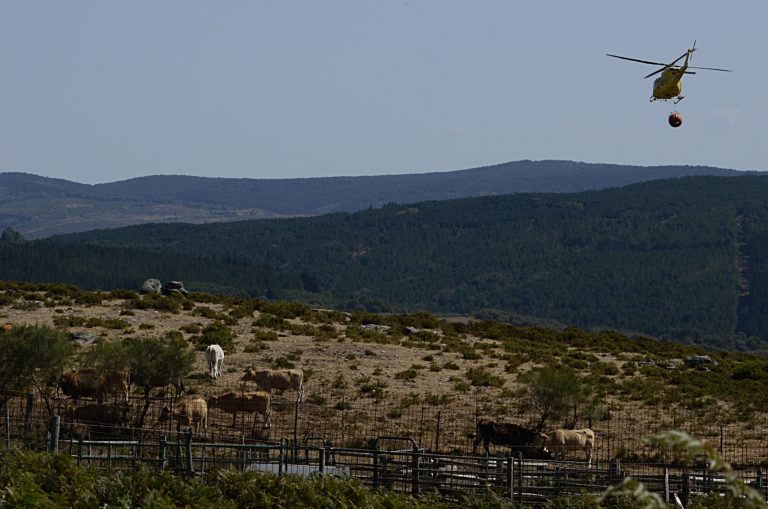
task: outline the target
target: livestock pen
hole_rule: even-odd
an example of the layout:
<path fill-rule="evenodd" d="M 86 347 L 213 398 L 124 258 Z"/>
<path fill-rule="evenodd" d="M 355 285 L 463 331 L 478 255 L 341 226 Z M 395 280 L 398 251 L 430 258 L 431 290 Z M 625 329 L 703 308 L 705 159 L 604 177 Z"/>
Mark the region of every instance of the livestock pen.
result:
<path fill-rule="evenodd" d="M 54 440 L 57 430 L 52 428 L 47 431 L 47 450 L 69 453 L 80 464 L 98 468 L 118 469 L 135 468 L 140 465 L 173 471 L 180 475 L 203 478 L 215 470 L 230 469 L 245 472 L 258 471 L 281 475 L 302 475 L 323 474 L 357 478 L 369 486 L 414 494 L 436 493 L 445 498 L 457 500 L 464 496 L 487 496 L 491 493 L 525 505 L 539 505 L 552 498 L 584 494 L 599 495 L 628 476 L 640 481 L 668 501 L 679 499 L 685 507 L 692 498 L 711 493 L 726 493 L 726 477 L 709 472 L 706 464 L 673 465 L 622 462 L 618 460 L 590 464 L 580 461 L 531 460 L 500 455 L 486 456 L 426 452 L 410 437 L 383 436 L 375 438 L 368 449 L 337 447 L 321 442 L 313 443 L 309 440 L 299 444 L 283 438 L 276 442 L 221 436 L 215 440 L 193 433 L 191 427 L 167 437 L 132 440 L 94 440 L 74 439 Z M 747 485 L 756 488 L 764 497 L 767 493 L 762 466 L 735 468 L 735 474 Z"/>
<path fill-rule="evenodd" d="M 528 425 L 536 416 L 514 413 L 479 394 L 396 398 L 348 398 L 331 393 L 309 398 L 302 404 L 279 396 L 274 399 L 271 428 L 262 428 L 262 416 L 242 414 L 233 422 L 232 416 L 216 409 L 210 410 L 206 432 L 194 433 L 160 418 L 163 407 L 177 401 L 172 396 L 150 399 L 142 427 L 137 426 L 146 400 L 132 397 L 128 421 L 121 425 L 93 424 L 72 419 L 72 401 L 56 398 L 45 399 L 33 394 L 16 394 L 3 408 L 1 428 L 7 446 L 65 451 L 82 464 L 132 469 L 141 464 L 201 477 L 213 469 L 261 470 L 278 474 L 323 472 L 357 477 L 368 485 L 415 493 L 435 491 L 447 497 L 492 492 L 527 503 L 537 503 L 552 496 L 573 493 L 598 493 L 629 475 L 668 497 L 676 495 L 682 499 L 723 489 L 723 479 L 708 473 L 705 462 L 684 462 L 674 454 L 649 447 L 641 438 L 666 429 L 679 429 L 710 442 L 745 482 L 765 492 L 764 471 L 768 463 L 765 415 L 750 426 L 715 419 L 703 420 L 695 413 L 678 408 L 643 408 L 630 414 L 612 413 L 590 423 L 597 434 L 592 465 L 575 454 L 566 461 L 524 459 L 510 456 L 506 447 L 492 446 L 490 456 L 470 454 L 476 420 L 484 416 Z M 256 418 L 255 434 L 249 433 Z"/>
<path fill-rule="evenodd" d="M 298 406 L 295 400 L 278 395 L 273 399 L 271 427 L 264 428 L 264 416 L 257 414 L 238 413 L 235 417 L 218 409 L 209 409 L 207 437 L 242 437 L 246 439 L 273 441 L 286 438 L 293 443 L 302 443 L 311 438 L 337 447 L 366 448 L 379 436 L 408 436 L 422 449 L 436 453 L 471 454 L 476 422 L 483 417 L 503 422 L 512 422 L 529 427 L 537 420 L 535 415 L 516 411 L 513 406 L 504 406 L 479 394 L 457 394 L 439 397 L 431 395 L 396 397 L 363 398 L 329 392 L 325 394 L 314 392 Z M 642 440 L 650 435 L 671 429 L 680 430 L 710 443 L 723 459 L 735 465 L 768 465 L 768 414 L 757 415 L 748 423 L 710 417 L 677 407 L 644 407 L 636 407 L 630 412 L 613 411 L 579 423 L 579 427 L 591 427 L 596 433 L 593 459 L 604 464 L 616 458 L 639 463 L 673 463 L 674 455 L 650 447 Z M 162 408 L 179 400 L 170 395 L 149 400 L 145 417 L 140 418 L 146 400 L 132 396 L 126 424 L 117 427 L 79 421 L 74 418 L 72 402 L 65 398 L 46 398 L 30 393 L 11 397 L 0 414 L 0 428 L 8 446 L 22 437 L 43 436 L 52 415 L 60 415 L 62 437 L 103 439 L 170 436 L 178 427 L 172 420 L 161 421 Z M 502 446 L 491 446 L 491 454 L 505 454 L 510 450 Z M 581 460 L 583 456 L 575 453 L 567 459 Z"/>

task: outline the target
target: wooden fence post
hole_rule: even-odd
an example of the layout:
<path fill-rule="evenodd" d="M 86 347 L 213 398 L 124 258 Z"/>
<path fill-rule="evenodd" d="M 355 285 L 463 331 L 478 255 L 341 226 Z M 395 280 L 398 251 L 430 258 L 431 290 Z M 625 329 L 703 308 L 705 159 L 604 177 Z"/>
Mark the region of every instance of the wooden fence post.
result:
<path fill-rule="evenodd" d="M 436 420 L 435 443 L 435 453 L 439 452 L 440 435 L 441 415 L 441 410 L 438 410 L 436 416 Z"/>

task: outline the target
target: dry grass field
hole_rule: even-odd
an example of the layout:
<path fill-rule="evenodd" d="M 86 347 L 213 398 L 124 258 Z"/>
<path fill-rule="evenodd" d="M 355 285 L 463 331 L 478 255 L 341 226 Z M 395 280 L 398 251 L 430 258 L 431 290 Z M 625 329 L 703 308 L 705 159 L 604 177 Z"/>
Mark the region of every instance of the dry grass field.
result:
<path fill-rule="evenodd" d="M 412 437 L 424 449 L 471 452 L 475 421 L 482 416 L 532 426 L 538 417 L 524 402 L 531 373 L 547 364 L 575 369 L 599 395 L 599 407 L 576 424 L 597 431 L 596 458 L 603 461 L 616 456 L 655 458 L 641 443 L 643 436 L 672 427 L 688 431 L 717 445 L 727 459 L 736 463 L 766 461 L 765 414 L 757 410 L 737 414 L 733 401 L 700 393 L 694 401 L 676 401 L 655 373 L 682 372 L 686 354 L 696 350 L 679 349 L 679 355 L 655 361 L 641 348 L 626 352 L 593 344 L 583 348 L 576 339 L 538 345 L 528 329 L 519 329 L 526 351 L 512 351 L 505 339 L 453 331 L 449 323 L 463 320 L 411 317 L 411 323 L 425 322 L 428 326 L 390 326 L 384 317 L 305 309 L 298 316 L 285 318 L 266 311 L 239 307 L 236 301 L 191 295 L 174 311 L 135 305 L 141 296 L 104 294 L 84 304 L 46 291 L 6 290 L 0 308 L 0 324 L 64 326 L 71 335 L 96 341 L 119 341 L 128 337 L 181 335 L 195 352 L 195 363 L 185 382 L 188 393 L 209 396 L 231 390 L 254 390 L 239 380 L 249 367 L 301 367 L 305 372 L 304 401 L 295 414 L 294 393 L 276 394 L 272 430 L 259 432 L 262 439 L 295 438 L 300 442 L 325 440 L 337 446 L 365 446 L 378 436 Z M 218 324 L 234 334 L 225 356 L 221 378 L 209 378 L 201 337 L 212 324 Z M 246 436 L 252 421 L 241 419 L 233 430 L 231 416 L 215 410 L 209 416 L 209 433 L 223 437 Z M 147 425 L 157 431 L 159 406 L 171 398 L 170 390 L 153 410 Z M 735 365 L 750 357 L 716 357 Z M 692 372 L 689 377 L 706 379 L 707 369 Z M 80 359 L 90 345 L 79 346 Z"/>

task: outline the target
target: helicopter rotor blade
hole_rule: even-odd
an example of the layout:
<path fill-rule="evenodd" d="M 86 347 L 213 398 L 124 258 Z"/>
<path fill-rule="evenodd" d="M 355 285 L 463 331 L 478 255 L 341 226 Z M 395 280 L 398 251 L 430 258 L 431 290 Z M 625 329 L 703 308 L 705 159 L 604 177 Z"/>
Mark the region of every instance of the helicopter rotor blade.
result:
<path fill-rule="evenodd" d="M 732 70 L 726 69 L 717 68 L 699 67 L 694 66 L 690 66 L 687 68 L 692 69 L 709 70 L 727 72 L 732 72 Z"/>
<path fill-rule="evenodd" d="M 656 62 L 638 59 L 627 57 L 611 54 L 605 54 L 608 56 L 621 59 L 648 64 L 653 65 L 657 65 L 666 66 L 666 64 L 661 62 Z"/>
<path fill-rule="evenodd" d="M 643 77 L 646 79 L 659 73 L 667 69 L 667 68 L 666 64 L 665 66 Z"/>
<path fill-rule="evenodd" d="M 675 60 L 669 64 L 661 64 L 665 66 L 645 76 L 644 79 L 646 79 L 659 73 L 665 70 L 670 68 L 674 69 L 675 64 L 685 57 L 690 53 L 686 52 Z"/>

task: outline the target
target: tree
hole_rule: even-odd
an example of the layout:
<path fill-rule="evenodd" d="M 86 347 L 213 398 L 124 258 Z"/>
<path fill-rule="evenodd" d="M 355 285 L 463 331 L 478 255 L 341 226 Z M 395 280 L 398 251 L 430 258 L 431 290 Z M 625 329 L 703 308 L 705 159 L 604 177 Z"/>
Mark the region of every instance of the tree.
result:
<path fill-rule="evenodd" d="M 17 231 L 12 228 L 7 227 L 0 236 L 0 242 L 5 242 L 14 244 L 18 244 L 25 243 L 26 241 L 20 232 Z"/>
<path fill-rule="evenodd" d="M 74 352 L 74 346 L 65 332 L 46 326 L 26 326 L 22 325 L 0 335 L 0 404 L 1 408 L 12 398 L 34 386 L 44 399 L 49 414 L 53 411 L 50 402 L 50 388 L 56 384 L 64 369 L 72 359 Z"/>
<path fill-rule="evenodd" d="M 125 356 L 131 375 L 132 382 L 143 389 L 145 401 L 137 426 L 142 428 L 150 403 L 150 395 L 153 388 L 164 388 L 168 385 L 175 385 L 178 393 L 183 387 L 182 380 L 192 368 L 194 358 L 194 354 L 183 339 L 175 338 L 166 339 L 146 336 L 148 337 L 132 337 L 124 340 Z"/>
<path fill-rule="evenodd" d="M 530 382 L 528 387 L 526 401 L 531 410 L 537 414 L 539 419 L 534 429 L 542 430 L 547 422 L 560 421 L 565 428 L 573 428 L 586 410 L 591 410 L 594 405 L 594 395 L 591 387 L 587 384 L 571 369 L 561 366 L 556 368 L 546 367 L 538 371 Z"/>

